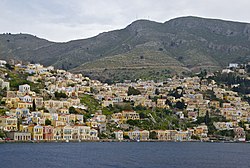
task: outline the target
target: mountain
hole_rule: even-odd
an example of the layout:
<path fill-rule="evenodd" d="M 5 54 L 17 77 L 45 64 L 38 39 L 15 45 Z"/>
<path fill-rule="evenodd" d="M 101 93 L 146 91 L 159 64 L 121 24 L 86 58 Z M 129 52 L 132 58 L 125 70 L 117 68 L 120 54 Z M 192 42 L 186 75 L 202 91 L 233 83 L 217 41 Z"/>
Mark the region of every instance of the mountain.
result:
<path fill-rule="evenodd" d="M 111 79 L 116 80 L 141 78 L 148 79 L 161 79 L 175 73 L 183 73 L 183 74 L 202 69 L 213 70 L 217 70 L 231 62 L 243 62 L 250 61 L 250 24 L 237 22 L 219 20 L 215 19 L 208 19 L 189 16 L 191 17 L 183 17 L 170 20 L 164 23 L 159 23 L 146 20 L 138 20 L 132 23 L 123 29 L 103 33 L 91 38 L 60 43 L 51 42 L 28 34 L 4 34 L 0 35 L 0 58 L 4 59 L 11 58 L 28 61 L 37 62 L 46 65 L 52 65 L 58 68 L 62 68 L 75 72 L 80 72 L 95 78 L 103 80 Z"/>

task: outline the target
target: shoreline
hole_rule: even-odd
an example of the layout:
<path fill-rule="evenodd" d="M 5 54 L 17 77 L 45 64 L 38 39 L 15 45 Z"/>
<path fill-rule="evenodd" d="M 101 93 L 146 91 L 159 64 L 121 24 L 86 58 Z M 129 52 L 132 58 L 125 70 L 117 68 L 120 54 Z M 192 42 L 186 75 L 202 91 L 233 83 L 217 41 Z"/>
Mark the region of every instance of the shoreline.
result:
<path fill-rule="evenodd" d="M 80 140 L 82 141 L 76 140 L 68 140 L 70 141 L 62 140 L 50 140 L 52 141 L 45 140 L 41 140 L 37 141 L 33 140 L 29 141 L 24 141 L 6 140 L 0 140 L 0 144 L 9 143 L 80 143 L 103 142 L 127 142 L 131 143 L 136 142 L 138 143 L 143 142 L 143 143 L 148 142 L 150 143 L 155 142 L 166 142 L 183 143 L 189 142 L 198 143 L 250 143 L 250 141 L 216 141 L 200 141 L 196 140 L 186 141 L 177 141 L 159 140 L 142 140 L 138 141 L 132 140 L 124 140 L 103 139 L 99 140 Z"/>

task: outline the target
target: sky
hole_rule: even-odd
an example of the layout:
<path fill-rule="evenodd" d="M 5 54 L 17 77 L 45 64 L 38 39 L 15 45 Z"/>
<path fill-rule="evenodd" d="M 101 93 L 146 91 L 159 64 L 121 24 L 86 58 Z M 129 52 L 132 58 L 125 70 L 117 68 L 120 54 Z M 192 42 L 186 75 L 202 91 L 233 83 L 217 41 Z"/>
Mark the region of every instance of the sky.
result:
<path fill-rule="evenodd" d="M 160 22 L 164 22 L 177 17 L 186 16 L 194 16 L 227 20 L 245 22 L 250 23 L 250 12 L 249 8 L 250 4 L 250 0 L 0 0 L 0 33 L 26 33 L 38 36 L 38 37 L 57 42 L 66 42 L 72 40 L 92 37 L 100 33 L 124 28 L 135 20 L 142 19 L 146 19 Z"/>

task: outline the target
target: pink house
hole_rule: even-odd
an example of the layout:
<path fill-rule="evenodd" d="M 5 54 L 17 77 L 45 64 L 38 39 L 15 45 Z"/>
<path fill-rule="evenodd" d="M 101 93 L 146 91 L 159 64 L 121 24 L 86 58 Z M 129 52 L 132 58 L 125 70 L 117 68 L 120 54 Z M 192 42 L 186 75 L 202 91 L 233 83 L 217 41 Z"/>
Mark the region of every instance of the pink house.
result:
<path fill-rule="evenodd" d="M 47 141 L 53 140 L 53 128 L 54 130 L 53 126 L 49 126 L 51 125 L 47 126 L 43 126 L 43 139 L 45 140 L 49 140 Z"/>

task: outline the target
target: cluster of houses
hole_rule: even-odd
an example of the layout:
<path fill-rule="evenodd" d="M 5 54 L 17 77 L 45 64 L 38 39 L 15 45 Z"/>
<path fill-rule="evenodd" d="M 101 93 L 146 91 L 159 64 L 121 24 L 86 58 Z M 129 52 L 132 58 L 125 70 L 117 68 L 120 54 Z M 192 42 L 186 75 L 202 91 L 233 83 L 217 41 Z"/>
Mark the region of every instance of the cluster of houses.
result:
<path fill-rule="evenodd" d="M 121 102 L 128 101 L 133 102 L 135 106 L 143 106 L 147 108 L 171 108 L 180 102 L 184 103 L 185 108 L 181 109 L 175 108 L 174 113 L 181 119 L 186 119 L 192 121 L 196 121 L 198 117 L 205 117 L 206 114 L 224 116 L 229 122 L 218 122 L 213 124 L 217 130 L 235 130 L 236 140 L 241 140 L 245 139 L 244 129 L 240 127 L 237 123 L 241 121 L 246 122 L 250 120 L 250 106 L 248 102 L 242 100 L 238 93 L 220 87 L 215 81 L 211 81 L 197 77 L 188 77 L 184 78 L 174 77 L 163 82 L 145 81 L 130 82 L 118 83 L 112 85 L 104 84 L 96 80 L 91 80 L 81 74 L 73 74 L 64 70 L 56 70 L 53 66 L 45 67 L 39 64 L 28 64 L 24 65 L 20 64 L 13 64 L 15 71 L 21 72 L 29 74 L 27 81 L 37 84 L 43 82 L 45 87 L 38 92 L 33 92 L 29 84 L 19 85 L 18 90 L 10 90 L 10 83 L 5 79 L 0 79 L 0 88 L 6 89 L 7 95 L 2 98 L 4 108 L 7 109 L 6 115 L 0 117 L 0 129 L 6 132 L 11 139 L 24 141 L 27 140 L 99 140 L 99 134 L 105 133 L 107 123 L 114 122 L 118 125 L 117 130 L 113 132 L 116 139 L 121 140 L 127 137 L 132 140 L 149 140 L 150 134 L 154 133 L 158 140 L 175 141 L 190 141 L 193 134 L 203 139 L 208 139 L 208 130 L 207 126 L 203 124 L 186 130 L 123 130 L 122 127 L 127 120 L 140 120 L 139 114 L 135 111 L 122 111 L 114 114 L 109 118 L 100 111 L 98 111 L 94 114 L 85 122 L 83 114 L 70 114 L 69 108 L 85 110 L 89 107 L 81 103 L 80 96 L 84 94 L 91 94 L 95 99 L 99 101 L 102 107 L 109 107 Z M 141 92 L 137 95 L 128 95 L 128 87 L 133 87 Z M 66 98 L 55 100 L 56 93 L 62 93 L 66 95 Z M 0 62 L 2 69 L 7 62 Z M 212 94 L 213 98 L 207 96 Z M 7 74 L 0 74 L 3 77 Z M 50 121 L 49 125 L 46 121 Z M 173 93 L 178 95 L 176 97 Z"/>

